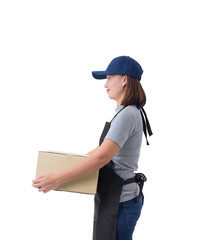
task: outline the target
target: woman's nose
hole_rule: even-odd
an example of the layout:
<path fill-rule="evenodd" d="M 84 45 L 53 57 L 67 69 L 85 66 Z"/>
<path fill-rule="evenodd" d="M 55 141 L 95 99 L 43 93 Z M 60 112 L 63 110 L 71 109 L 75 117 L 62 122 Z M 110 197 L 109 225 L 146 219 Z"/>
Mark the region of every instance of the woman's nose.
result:
<path fill-rule="evenodd" d="M 108 87 L 107 80 L 104 86 L 106 89 Z"/>

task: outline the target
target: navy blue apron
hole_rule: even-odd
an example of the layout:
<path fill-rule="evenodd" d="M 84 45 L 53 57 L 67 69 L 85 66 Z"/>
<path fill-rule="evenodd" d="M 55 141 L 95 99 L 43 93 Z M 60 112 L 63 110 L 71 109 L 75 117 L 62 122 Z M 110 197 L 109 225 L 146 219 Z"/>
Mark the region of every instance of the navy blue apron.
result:
<path fill-rule="evenodd" d="M 144 194 L 142 192 L 143 185 L 147 178 L 141 173 L 137 173 L 135 177 L 127 180 L 123 180 L 120 176 L 115 173 L 113 169 L 113 162 L 112 159 L 109 163 L 99 170 L 99 174 L 97 190 L 95 197 L 94 223 L 93 228 L 93 240 L 116 240 L 116 232 L 118 213 L 120 198 L 122 190 L 123 185 L 128 184 L 134 182 L 138 183 L 140 187 L 140 194 Z M 152 133 L 145 111 L 141 107 L 140 109 L 143 122 L 143 130 L 147 141 L 147 129 L 150 137 Z M 101 145 L 110 127 L 112 121 L 126 106 L 124 106 L 114 117 L 110 122 L 106 122 L 102 133 L 100 138 L 99 145 Z M 147 143 L 149 145 L 148 140 Z"/>

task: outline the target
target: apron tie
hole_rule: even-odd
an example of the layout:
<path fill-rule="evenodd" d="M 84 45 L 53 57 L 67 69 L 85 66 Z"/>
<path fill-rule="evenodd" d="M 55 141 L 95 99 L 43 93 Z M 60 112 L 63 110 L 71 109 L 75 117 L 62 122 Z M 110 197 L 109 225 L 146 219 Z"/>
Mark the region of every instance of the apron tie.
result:
<path fill-rule="evenodd" d="M 143 130 L 146 140 L 147 145 L 149 145 L 149 143 L 147 139 L 147 131 L 149 135 L 149 136 L 153 135 L 150 124 L 145 111 L 142 106 L 140 109 L 140 111 L 141 115 L 143 124 Z"/>

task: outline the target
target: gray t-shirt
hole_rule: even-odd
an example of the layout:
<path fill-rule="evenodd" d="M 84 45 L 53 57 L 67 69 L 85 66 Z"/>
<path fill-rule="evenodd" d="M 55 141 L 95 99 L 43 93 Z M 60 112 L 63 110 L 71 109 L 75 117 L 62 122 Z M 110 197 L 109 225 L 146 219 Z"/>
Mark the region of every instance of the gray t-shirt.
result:
<path fill-rule="evenodd" d="M 109 130 L 105 138 L 105 139 L 109 139 L 113 141 L 119 145 L 120 149 L 118 153 L 113 157 L 114 166 L 113 168 L 116 173 L 125 180 L 131 178 L 135 176 L 134 171 L 137 171 L 138 167 L 138 162 L 139 158 L 143 132 L 142 120 L 141 116 L 140 111 L 135 105 L 129 105 L 124 109 L 114 118 L 112 122 Z M 120 202 L 127 201 L 135 197 L 139 194 L 139 188 L 137 183 L 132 183 L 123 186 Z M 124 106 L 121 105 L 114 110 L 118 113 Z"/>

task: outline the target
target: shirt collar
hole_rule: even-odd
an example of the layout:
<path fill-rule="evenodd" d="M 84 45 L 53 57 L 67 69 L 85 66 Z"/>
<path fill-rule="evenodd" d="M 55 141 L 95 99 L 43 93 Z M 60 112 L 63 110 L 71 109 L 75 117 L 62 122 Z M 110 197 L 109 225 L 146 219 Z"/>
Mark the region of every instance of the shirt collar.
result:
<path fill-rule="evenodd" d="M 123 105 L 121 105 L 119 106 L 115 109 L 116 114 L 117 113 L 125 106 Z"/>

